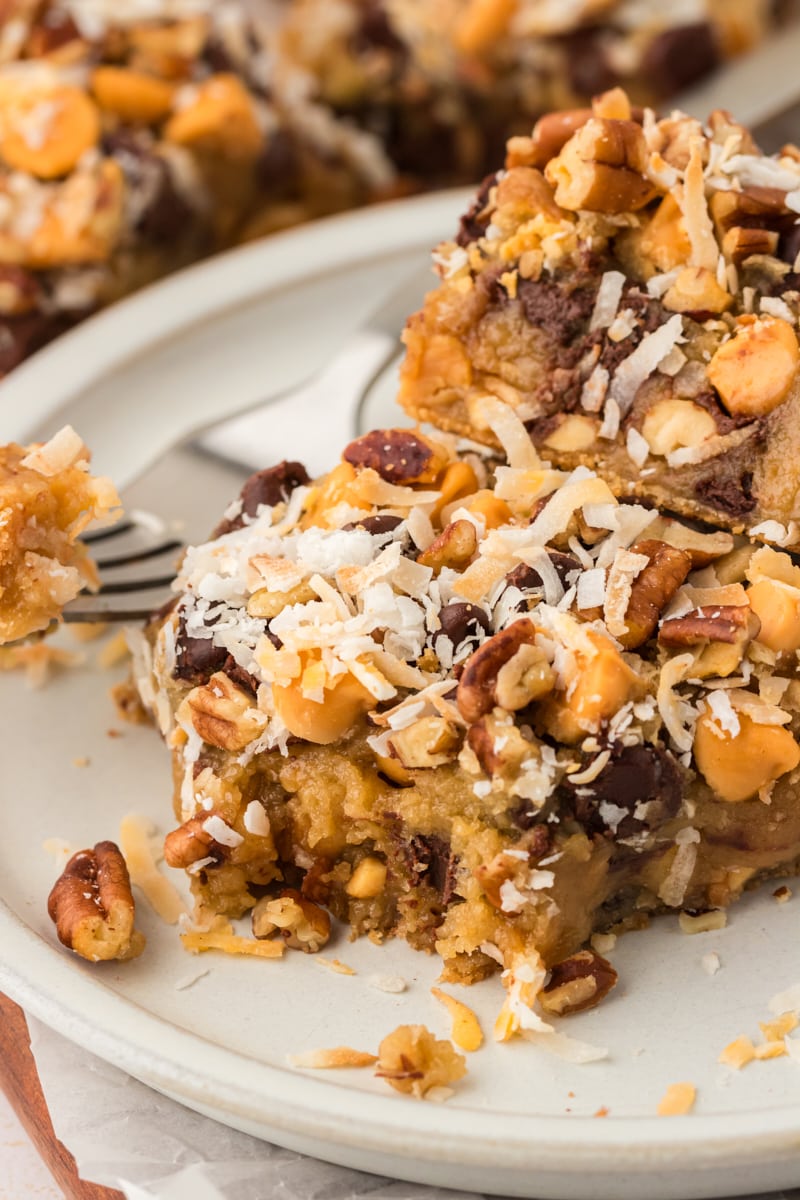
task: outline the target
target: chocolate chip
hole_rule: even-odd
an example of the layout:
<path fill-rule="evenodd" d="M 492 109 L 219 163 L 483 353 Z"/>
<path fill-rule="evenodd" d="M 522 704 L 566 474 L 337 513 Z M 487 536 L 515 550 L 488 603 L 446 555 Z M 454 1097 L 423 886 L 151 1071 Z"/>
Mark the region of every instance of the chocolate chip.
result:
<path fill-rule="evenodd" d="M 140 235 L 156 243 L 171 241 L 180 237 L 194 217 L 192 210 L 175 185 L 169 164 L 155 150 L 149 133 L 130 129 L 119 129 L 104 135 L 103 150 L 113 157 L 123 171 L 127 185 L 135 199 L 144 201 L 136 207 L 138 212 L 135 228 Z"/>
<path fill-rule="evenodd" d="M 549 281 L 519 280 L 517 295 L 529 323 L 563 346 L 567 346 L 586 332 L 589 320 L 593 310 L 596 296 L 596 286 L 569 288 L 562 284 Z"/>
<path fill-rule="evenodd" d="M 534 567 L 521 563 L 506 574 L 506 582 L 511 586 L 516 587 L 523 591 L 534 590 L 542 590 L 544 584 L 540 574 Z M 570 586 L 569 575 L 581 571 L 581 563 L 574 555 L 555 551 L 549 551 L 548 556 L 555 569 L 561 583 L 565 590 Z"/>
<path fill-rule="evenodd" d="M 387 534 L 395 530 L 402 522 L 402 518 L 391 514 L 376 514 L 345 525 L 341 529 L 349 531 L 357 529 L 362 529 L 375 536 Z"/>
<path fill-rule="evenodd" d="M 490 620 L 484 610 L 478 606 L 469 603 L 453 602 L 443 607 L 439 613 L 441 631 L 452 643 L 454 648 L 459 646 L 465 641 L 479 642 L 481 630 L 488 634 L 491 630 Z"/>
<path fill-rule="evenodd" d="M 670 95 L 708 75 L 719 65 L 720 55 L 714 32 L 708 22 L 699 22 L 691 24 L 673 26 L 655 37 L 646 50 L 641 63 L 641 72 L 650 87 L 662 96 Z"/>
<path fill-rule="evenodd" d="M 264 149 L 256 164 L 256 174 L 260 190 L 271 197 L 290 196 L 296 186 L 301 167 L 300 158 L 294 137 L 286 130 L 278 129 L 271 133 L 267 139 Z"/>
<path fill-rule="evenodd" d="M 753 473 L 745 470 L 738 478 L 721 478 L 717 476 L 709 476 L 696 484 L 694 490 L 696 495 L 707 504 L 735 517 L 741 516 L 752 511 L 756 506 L 756 500 L 752 494 Z"/>
<path fill-rule="evenodd" d="M 259 509 L 263 505 L 272 507 L 287 500 L 296 488 L 310 483 L 310 478 L 302 464 L 285 460 L 275 466 L 253 474 L 245 483 L 240 494 L 242 509 L 238 516 L 230 520 L 226 519 L 219 524 L 212 535 L 216 538 L 244 526 L 244 516 L 255 517 Z"/>
<path fill-rule="evenodd" d="M 793 267 L 798 255 L 800 252 L 800 225 L 794 225 L 790 230 L 782 235 L 779 241 L 778 252 L 778 256 L 785 262 L 789 264 Z"/>
<path fill-rule="evenodd" d="M 432 887 L 440 894 L 442 903 L 446 906 L 450 901 L 454 892 L 455 875 L 458 859 L 452 855 L 449 843 L 434 834 L 425 836 L 417 834 L 410 838 L 403 846 L 403 853 L 413 878 L 412 886 L 422 883 Z"/>
<path fill-rule="evenodd" d="M 35 59 L 45 56 L 81 37 L 77 24 L 69 13 L 57 11 L 54 7 L 47 7 L 39 23 L 32 29 L 26 48 L 26 56 Z"/>
<path fill-rule="evenodd" d="M 199 638 L 189 635 L 186 630 L 185 615 L 180 615 L 176 639 L 176 664 L 173 670 L 173 678 L 197 685 L 205 684 L 213 673 L 223 669 L 229 656 L 226 649 L 215 645 L 211 638 Z"/>
<path fill-rule="evenodd" d="M 353 38 L 353 45 L 356 50 L 369 50 L 373 48 L 390 51 L 404 59 L 408 56 L 408 49 L 400 37 L 395 33 L 384 5 L 380 0 L 367 0 L 363 3 L 359 26 Z"/>
<path fill-rule="evenodd" d="M 223 667 L 224 672 L 234 684 L 253 698 L 256 697 L 260 681 L 236 663 L 235 659 L 228 654 Z"/>
<path fill-rule="evenodd" d="M 572 794 L 575 816 L 590 833 L 611 834 L 618 838 L 654 829 L 676 814 L 681 803 L 682 783 L 680 769 L 675 759 L 669 752 L 650 745 L 623 746 L 618 744 L 613 748 L 611 760 L 592 783 L 572 786 L 566 779 L 565 790 Z"/>
<path fill-rule="evenodd" d="M 495 185 L 497 178 L 497 172 L 485 176 L 479 188 L 474 201 L 466 213 L 461 216 L 459 224 L 459 229 L 455 239 L 459 246 L 464 247 L 483 236 L 489 222 L 489 214 L 482 217 L 480 215 L 486 207 L 491 189 Z"/>

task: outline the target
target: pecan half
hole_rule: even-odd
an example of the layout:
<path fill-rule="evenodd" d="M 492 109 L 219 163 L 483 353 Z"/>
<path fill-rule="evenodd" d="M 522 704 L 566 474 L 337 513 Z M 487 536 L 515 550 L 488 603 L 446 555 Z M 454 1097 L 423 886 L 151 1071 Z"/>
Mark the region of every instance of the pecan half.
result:
<path fill-rule="evenodd" d="M 501 703 L 498 687 L 504 699 L 513 710 L 521 708 L 550 691 L 555 683 L 555 675 L 544 656 L 535 645 L 536 628 L 530 619 L 521 618 L 482 644 L 467 661 L 458 684 L 456 702 L 462 716 L 471 724 Z"/>
<path fill-rule="evenodd" d="M 409 430 L 374 430 L 351 442 L 346 448 L 342 456 L 344 461 L 357 468 L 372 468 L 386 481 L 396 484 L 429 484 L 435 482 L 447 462 L 447 454 L 441 445 L 419 433 Z"/>
<path fill-rule="evenodd" d="M 654 631 L 661 612 L 691 571 L 692 561 L 689 554 L 662 541 L 647 539 L 636 543 L 630 548 L 632 554 L 643 555 L 649 559 L 649 564 L 641 571 L 632 584 L 630 600 L 625 615 L 626 632 L 619 640 L 626 649 L 631 650 L 643 644 Z"/>
<path fill-rule="evenodd" d="M 71 858 L 51 891 L 48 900 L 48 914 L 56 925 L 57 934 L 61 943 L 89 961 L 128 960 L 141 954 L 145 945 L 144 935 L 134 929 L 135 907 L 126 863 L 116 843 L 105 841 L 95 845 L 93 849 L 80 851 Z"/>
<path fill-rule="evenodd" d="M 552 967 L 549 981 L 539 996 L 541 1007 L 548 1013 L 560 1016 L 570 1015 L 593 1007 L 599 1003 L 617 983 L 618 974 L 609 961 L 591 950 L 582 950 Z"/>

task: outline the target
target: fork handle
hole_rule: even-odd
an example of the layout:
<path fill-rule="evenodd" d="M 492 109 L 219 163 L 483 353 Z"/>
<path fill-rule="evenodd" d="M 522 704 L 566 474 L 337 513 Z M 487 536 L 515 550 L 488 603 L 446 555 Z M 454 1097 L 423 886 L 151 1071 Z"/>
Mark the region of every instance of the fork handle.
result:
<path fill-rule="evenodd" d="M 282 460 L 301 458 L 312 478 L 331 468 L 343 448 L 357 433 L 357 417 L 361 399 L 370 382 L 398 349 L 398 338 L 372 328 L 362 330 L 348 340 L 347 345 L 310 384 L 270 400 L 257 409 L 218 426 L 193 443 L 204 452 L 254 471 Z"/>

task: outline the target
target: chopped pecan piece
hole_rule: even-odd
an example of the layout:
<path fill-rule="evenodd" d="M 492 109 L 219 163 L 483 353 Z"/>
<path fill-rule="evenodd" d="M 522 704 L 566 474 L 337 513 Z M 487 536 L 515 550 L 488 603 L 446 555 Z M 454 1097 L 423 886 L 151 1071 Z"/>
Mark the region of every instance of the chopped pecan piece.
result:
<path fill-rule="evenodd" d="M 129 960 L 141 954 L 145 944 L 144 936 L 134 928 L 135 906 L 126 863 L 116 843 L 106 841 L 96 844 L 92 850 L 84 850 L 72 856 L 48 897 L 48 913 L 56 925 L 59 941 L 88 961 Z"/>
<path fill-rule="evenodd" d="M 725 233 L 722 242 L 722 250 L 725 257 L 738 266 L 748 258 L 754 255 L 775 255 L 778 245 L 780 235 L 776 232 L 767 230 L 746 228 L 739 226 L 734 226 Z"/>
<path fill-rule="evenodd" d="M 592 118 L 579 128 L 565 145 L 557 158 L 551 159 L 545 170 L 546 179 L 554 186 L 556 202 L 569 211 L 585 210 L 608 213 L 631 212 L 643 207 L 656 195 L 656 190 L 646 175 L 648 153 L 642 127 L 633 120 L 613 120 Z"/>
<path fill-rule="evenodd" d="M 586 108 L 574 110 L 548 113 L 537 121 L 528 144 L 525 148 L 526 152 L 525 162 L 530 166 L 544 168 L 551 159 L 558 155 L 576 131 L 587 123 L 592 117 L 592 109 Z M 517 143 L 521 143 L 523 139 L 512 139 Z M 515 165 L 509 162 L 508 166 Z"/>
<path fill-rule="evenodd" d="M 184 869 L 204 858 L 213 857 L 219 860 L 225 857 L 225 847 L 221 846 L 203 827 L 210 814 L 204 813 L 190 819 L 178 828 L 166 835 L 164 842 L 164 858 L 168 866 L 173 868 Z"/>
<path fill-rule="evenodd" d="M 671 518 L 659 516 L 646 528 L 647 540 L 659 540 L 690 555 L 692 569 L 704 567 L 732 551 L 734 547 L 734 540 L 732 534 L 718 530 L 702 532 Z"/>
<path fill-rule="evenodd" d="M 456 756 L 459 744 L 459 735 L 454 725 L 445 718 L 440 716 L 424 717 L 405 728 L 392 733 L 389 742 L 393 755 L 397 757 L 403 766 L 408 769 L 437 767 L 453 760 Z"/>
<path fill-rule="evenodd" d="M 553 1015 L 566 1016 L 594 1007 L 610 992 L 617 982 L 619 976 L 609 961 L 592 950 L 582 950 L 552 967 L 549 981 L 539 996 L 540 1004 L 545 1011 Z"/>
<path fill-rule="evenodd" d="M 445 567 L 460 571 L 468 565 L 476 552 L 478 542 L 476 529 L 472 522 L 466 519 L 459 519 L 447 525 L 427 549 L 418 556 L 417 560 L 420 564 L 430 567 L 436 574 Z"/>
<path fill-rule="evenodd" d="M 447 455 L 442 446 L 414 430 L 375 430 L 362 436 L 349 444 L 343 454 L 344 461 L 357 468 L 372 468 L 386 481 L 396 484 L 430 484 L 436 481 L 447 461 Z"/>
<path fill-rule="evenodd" d="M 327 912 L 294 889 L 284 889 L 278 898 L 264 897 L 255 905 L 251 916 L 253 935 L 259 939 L 267 938 L 279 932 L 288 947 L 310 953 L 315 953 L 325 945 L 330 937 L 330 918 Z"/>
<path fill-rule="evenodd" d="M 631 548 L 631 553 L 643 555 L 649 559 L 649 563 L 634 580 L 625 619 L 627 631 L 619 640 L 626 649 L 631 650 L 643 644 L 650 636 L 654 630 L 661 612 L 684 581 L 691 570 L 692 562 L 690 555 L 686 552 L 660 541 L 648 539 L 635 543 Z"/>
<path fill-rule="evenodd" d="M 743 637 L 755 636 L 757 625 L 752 634 L 748 632 L 753 614 L 748 606 L 714 605 L 702 606 L 683 616 L 671 618 L 663 622 L 658 637 L 660 643 L 670 648 L 700 645 L 706 641 L 736 643 Z"/>
<path fill-rule="evenodd" d="M 685 615 L 667 620 L 662 624 L 658 641 L 669 649 L 688 647 L 705 647 L 692 670 L 692 674 L 705 679 L 712 675 L 724 677 L 733 673 L 739 667 L 749 642 L 757 637 L 761 626 L 760 620 L 748 605 L 739 606 L 718 605 L 700 607 Z"/>
<path fill-rule="evenodd" d="M 263 727 L 264 719 L 253 704 L 251 696 L 235 685 L 224 672 L 216 672 L 209 680 L 208 684 L 194 688 L 187 696 L 183 703 L 186 707 L 194 729 L 207 743 L 232 752 L 241 751 L 256 737 Z"/>
<path fill-rule="evenodd" d="M 468 659 L 458 684 L 456 703 L 463 717 L 471 724 L 498 705 L 506 704 L 512 710 L 520 709 L 553 689 L 556 677 L 544 655 L 535 644 L 536 628 L 528 618 L 521 618 L 482 644 Z"/>

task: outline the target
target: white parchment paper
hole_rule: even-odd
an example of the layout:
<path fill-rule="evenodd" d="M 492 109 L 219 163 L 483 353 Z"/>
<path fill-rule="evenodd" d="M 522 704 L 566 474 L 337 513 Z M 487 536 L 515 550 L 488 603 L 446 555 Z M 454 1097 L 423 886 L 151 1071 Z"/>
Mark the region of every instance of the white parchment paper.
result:
<path fill-rule="evenodd" d="M 128 1200 L 388 1200 L 486 1200 L 476 1195 L 399 1182 L 327 1164 L 244 1135 L 182 1107 L 62 1038 L 29 1017 L 32 1048 L 56 1134 L 74 1156 L 82 1179 L 120 1189 Z M 792 1191 L 755 1196 L 749 1200 L 800 1200 L 800 1188 Z"/>

